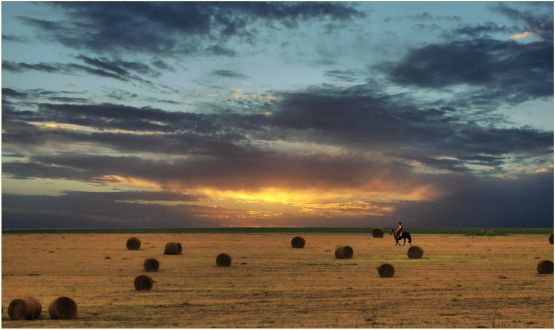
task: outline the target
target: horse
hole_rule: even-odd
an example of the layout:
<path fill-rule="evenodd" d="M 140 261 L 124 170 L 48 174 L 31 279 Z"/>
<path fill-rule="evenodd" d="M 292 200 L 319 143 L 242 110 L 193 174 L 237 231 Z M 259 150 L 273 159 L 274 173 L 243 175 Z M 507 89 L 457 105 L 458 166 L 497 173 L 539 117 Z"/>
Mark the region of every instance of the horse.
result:
<path fill-rule="evenodd" d="M 411 241 L 412 243 L 411 235 L 409 232 L 403 231 L 401 235 L 398 237 L 397 237 L 394 235 L 395 229 L 391 229 L 390 234 L 391 235 L 393 235 L 397 245 L 401 246 L 402 245 L 398 242 L 402 239 L 403 239 L 403 246 L 405 245 L 407 240 L 408 240 L 410 246 L 412 246 Z"/>

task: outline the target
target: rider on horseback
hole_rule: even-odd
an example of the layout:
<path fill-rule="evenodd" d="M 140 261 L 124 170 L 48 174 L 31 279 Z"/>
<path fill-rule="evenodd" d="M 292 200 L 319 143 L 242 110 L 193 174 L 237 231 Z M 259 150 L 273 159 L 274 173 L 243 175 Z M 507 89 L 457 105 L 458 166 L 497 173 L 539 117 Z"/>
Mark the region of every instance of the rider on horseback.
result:
<path fill-rule="evenodd" d="M 399 222 L 397 228 L 395 229 L 394 236 L 395 237 L 398 239 L 400 239 L 401 235 L 403 231 L 403 227 L 401 222 Z"/>

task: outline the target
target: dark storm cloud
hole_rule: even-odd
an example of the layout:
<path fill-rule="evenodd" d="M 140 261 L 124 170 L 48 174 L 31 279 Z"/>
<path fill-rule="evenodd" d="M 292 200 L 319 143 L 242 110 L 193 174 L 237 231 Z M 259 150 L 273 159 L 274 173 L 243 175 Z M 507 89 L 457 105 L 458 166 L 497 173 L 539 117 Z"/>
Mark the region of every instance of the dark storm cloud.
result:
<path fill-rule="evenodd" d="M 84 62 L 84 63 L 102 70 L 108 71 L 120 76 L 121 77 L 130 77 L 133 73 L 155 77 L 160 76 L 160 73 L 152 68 L 146 64 L 140 62 L 136 62 L 119 60 L 110 60 L 106 58 L 92 58 L 84 55 L 80 55 L 76 57 Z"/>
<path fill-rule="evenodd" d="M 348 88 L 326 87 L 310 88 L 303 91 L 276 93 L 277 101 L 271 104 L 272 116 L 241 114 L 224 111 L 207 114 L 176 112 L 111 104 L 62 104 L 38 103 L 36 111 L 18 110 L 18 102 L 3 111 L 3 147 L 5 152 L 24 152 L 28 148 L 40 148 L 24 161 L 4 161 L 3 166 L 4 175 L 20 179 L 33 178 L 67 179 L 103 183 L 111 176 L 138 178 L 164 185 L 181 185 L 185 188 L 205 187 L 246 190 L 267 187 L 330 189 L 365 189 L 366 185 L 376 179 L 394 188 L 409 191 L 429 185 L 447 193 L 437 204 L 425 202 L 396 204 L 398 215 L 419 224 L 444 225 L 445 217 L 454 225 L 469 224 L 456 212 L 463 208 L 470 210 L 463 213 L 479 223 L 495 224 L 524 224 L 515 211 L 506 223 L 501 221 L 507 214 L 499 210 L 508 201 L 520 201 L 539 221 L 531 224 L 544 224 L 546 208 L 552 207 L 552 191 L 541 185 L 550 178 L 542 175 L 509 179 L 487 179 L 487 175 L 473 173 L 471 164 L 492 167 L 493 173 L 504 173 L 502 166 L 543 166 L 552 164 L 553 133 L 526 128 L 496 128 L 465 120 L 464 109 L 419 104 L 404 94 L 390 95 L 377 92 L 372 84 Z M 62 212 L 64 206 L 77 198 L 76 206 L 92 200 L 99 208 L 111 198 L 119 200 L 118 205 L 141 197 L 131 194 L 93 195 L 68 193 L 62 197 L 51 198 L 47 201 L 60 206 L 41 217 L 27 210 L 11 207 L 3 213 L 10 219 L 35 219 L 70 219 L 69 214 L 76 214 L 84 220 L 105 225 L 116 218 L 128 219 L 120 222 L 120 226 L 133 226 L 132 216 L 120 214 L 114 216 L 74 211 Z M 276 139 L 294 142 L 310 142 L 341 147 L 350 151 L 339 156 L 309 153 L 299 154 L 265 150 Z M 119 156 L 67 153 L 48 149 L 51 144 L 68 144 L 82 142 L 111 147 L 123 154 Z M 91 132 L 36 127 L 28 122 L 55 122 L 80 125 L 103 130 Z M 166 158 L 161 155 L 154 160 L 140 156 L 125 156 L 126 152 L 168 153 L 188 157 Z M 448 174 L 424 174 L 415 172 L 413 161 Z M 31 95 L 29 91 L 6 89 L 8 97 L 17 101 Z M 475 204 L 475 196 L 483 185 L 487 203 Z M 144 223 L 156 223 L 148 216 L 152 209 L 145 206 L 141 211 L 145 216 Z M 370 159 L 357 156 L 358 152 L 371 152 L 377 156 Z M 480 212 L 474 205 L 496 209 L 489 213 Z M 111 129 L 130 130 L 137 134 L 107 131 Z M 538 190 L 550 196 L 551 202 L 543 196 L 537 200 Z M 201 209 L 190 213 L 193 219 L 199 219 L 196 214 L 207 210 Z M 161 133 L 151 135 L 139 134 L 146 130 Z M 162 196 L 142 196 L 152 201 Z M 526 189 L 517 190 L 521 179 Z M 140 214 L 136 209 L 130 209 L 129 215 Z M 174 200 L 171 194 L 163 200 Z M 162 213 L 174 208 L 156 210 Z M 253 138 L 259 142 L 254 148 Z"/>
<path fill-rule="evenodd" d="M 466 25 L 461 25 L 451 30 L 447 31 L 441 34 L 446 38 L 450 38 L 451 39 L 459 37 L 466 37 L 475 39 L 489 37 L 493 34 L 502 33 L 507 35 L 519 32 L 518 28 L 513 26 L 511 27 L 503 25 L 499 25 L 493 22 L 486 22 L 486 23 Z"/>
<path fill-rule="evenodd" d="M 165 191 L 122 191 L 102 192 L 80 191 L 67 191 L 63 193 L 67 197 L 93 200 L 122 201 L 144 201 L 157 202 L 161 201 L 182 202 L 198 201 L 202 198 L 196 195 L 177 193 Z"/>
<path fill-rule="evenodd" d="M 13 72 L 18 73 L 29 71 L 36 71 L 50 73 L 54 73 L 74 75 L 79 74 L 89 74 L 103 77 L 116 79 L 122 81 L 135 81 L 151 85 L 151 84 L 146 78 L 154 78 L 159 77 L 161 73 L 148 65 L 140 62 L 125 61 L 119 60 L 112 60 L 105 58 L 93 58 L 82 55 L 75 57 L 83 62 L 83 64 L 73 63 L 31 63 L 7 61 L 3 61 L 3 69 Z"/>
<path fill-rule="evenodd" d="M 117 192 L 111 193 L 67 192 L 59 196 L 23 195 L 2 194 L 2 213 L 4 229 L 26 228 L 127 228 L 162 227 L 208 227 L 218 225 L 215 221 L 208 216 L 215 214 L 214 208 L 195 205 L 179 205 L 175 206 L 161 205 L 154 203 L 148 204 L 127 202 L 137 197 L 152 197 L 151 201 L 157 202 L 162 198 L 167 201 L 191 200 L 186 194 L 181 200 L 178 194 L 149 192 Z M 33 209 L 28 207 L 34 205 Z"/>
<path fill-rule="evenodd" d="M 64 103 L 68 102 L 73 103 L 87 103 L 90 101 L 88 99 L 81 97 L 76 97 L 75 95 L 83 94 L 79 92 L 59 90 L 61 91 L 54 91 L 42 89 L 29 89 L 25 90 L 8 88 L 2 88 L 2 95 L 4 100 L 9 99 L 13 100 L 28 101 L 33 101 L 35 102 L 39 100 L 44 99 L 61 102 Z"/>
<path fill-rule="evenodd" d="M 223 78 L 243 79 L 247 79 L 249 77 L 246 75 L 232 70 L 218 69 L 220 70 L 215 70 L 211 71 L 211 75 Z"/>
<path fill-rule="evenodd" d="M 64 103 L 85 103 L 89 101 L 88 99 L 84 98 L 70 97 L 54 96 L 47 98 L 51 101 L 54 101 Z"/>
<path fill-rule="evenodd" d="M 340 158 L 328 156 L 311 156 L 272 154 L 259 154 L 248 157 L 194 157 L 178 160 L 152 160 L 135 157 L 68 154 L 34 156 L 30 162 L 5 162 L 4 167 L 5 174 L 12 177 L 25 178 L 75 179 L 79 175 L 81 180 L 92 182 L 104 180 L 105 176 L 118 176 L 139 178 L 159 183 L 163 186 L 180 184 L 187 188 L 206 187 L 221 189 L 257 189 L 263 187 L 329 189 L 341 188 L 345 189 L 362 187 L 374 178 L 380 178 L 382 182 L 395 182 L 396 186 L 390 185 L 388 189 L 403 187 L 408 191 L 423 183 L 427 179 L 411 175 L 409 166 L 395 161 L 390 162 L 361 159 L 353 155 Z M 74 170 L 64 172 L 64 168 Z"/>
<path fill-rule="evenodd" d="M 402 156 L 424 154 L 430 159 L 422 161 L 432 166 L 446 166 L 454 171 L 462 170 L 459 165 L 437 158 L 448 155 L 462 163 L 469 163 L 477 157 L 500 157 L 506 154 L 518 154 L 543 157 L 552 153 L 553 133 L 529 128 L 497 128 L 479 125 L 466 119 L 464 112 L 452 108 L 417 105 L 405 95 L 381 95 L 366 84 L 355 87 L 344 89 L 332 87 L 311 89 L 303 92 L 280 93 L 276 102 L 268 105 L 273 115 L 240 114 L 223 111 L 209 114 L 178 112 L 170 112 L 153 108 L 141 108 L 112 104 L 61 104 L 39 103 L 37 111 L 20 111 L 9 108 L 3 111 L 4 131 L 4 142 L 7 146 L 44 145 L 50 142 L 78 141 L 102 144 L 123 152 L 128 151 L 138 152 L 142 151 L 181 154 L 187 153 L 211 155 L 217 157 L 242 157 L 268 153 L 260 145 L 253 147 L 253 139 L 270 143 L 276 139 L 320 143 L 364 151 L 387 152 L 393 149 Z M 137 133 L 101 131 L 80 132 L 26 125 L 27 122 L 55 122 L 90 127 L 99 130 L 120 129 Z M 151 134 L 140 134 L 149 130 Z"/>
<path fill-rule="evenodd" d="M 26 91 L 19 91 L 14 89 L 8 88 L 2 88 L 2 96 L 4 97 L 17 98 L 21 99 L 23 98 L 27 98 L 28 94 Z"/>
<path fill-rule="evenodd" d="M 181 131 L 186 132 L 192 132 L 200 136 L 219 135 L 225 135 L 228 139 L 232 133 L 241 128 L 255 129 L 257 123 L 264 117 L 259 115 L 243 115 L 230 113 L 210 114 L 183 112 L 172 112 L 149 107 L 140 108 L 126 105 L 105 103 L 101 104 L 61 104 L 39 103 L 38 108 L 32 119 L 38 121 L 54 121 L 62 123 L 75 124 L 104 129 L 122 129 L 139 131 L 146 130 L 165 132 Z M 30 118 L 21 118 L 25 120 L 30 120 Z"/>
<path fill-rule="evenodd" d="M 202 52 L 202 54 L 210 56 L 222 56 L 233 57 L 237 55 L 237 53 L 235 50 L 219 45 L 213 45 L 206 47 Z"/>
<path fill-rule="evenodd" d="M 399 63 L 392 63 L 382 67 L 389 75 L 393 82 L 404 85 L 409 85 L 426 88 L 438 88 L 462 84 L 487 88 L 487 94 L 498 93 L 499 97 L 517 101 L 521 101 L 553 95 L 553 42 L 540 42 L 520 43 L 512 41 L 499 41 L 491 39 L 476 39 L 478 40 L 457 41 L 441 44 L 434 44 L 411 50 Z"/>
<path fill-rule="evenodd" d="M 399 204 L 395 216 L 407 220 L 403 222 L 417 223 L 421 226 L 464 227 L 511 227 L 515 226 L 532 227 L 553 227 L 553 202 L 554 198 L 553 181 L 553 172 L 549 173 L 528 175 L 521 176 L 516 179 L 505 179 L 463 176 L 458 178 L 452 178 L 449 187 L 453 187 L 448 195 L 429 202 L 408 202 Z"/>
<path fill-rule="evenodd" d="M 2 41 L 7 42 L 11 42 L 24 43 L 29 42 L 30 39 L 26 37 L 22 36 L 14 35 L 7 35 L 3 34 L 2 37 Z"/>
<path fill-rule="evenodd" d="M 3 60 L 2 65 L 2 69 L 13 72 L 38 71 L 46 72 L 51 73 L 58 73 L 66 71 L 63 69 L 64 65 L 62 64 L 38 63 L 33 64 L 21 62 L 16 62 Z"/>
<path fill-rule="evenodd" d="M 42 30 L 53 31 L 65 31 L 65 30 L 62 25 L 62 24 L 52 21 L 45 20 L 29 17 L 23 16 L 19 16 L 18 19 L 22 21 L 22 22 L 34 27 Z"/>
<path fill-rule="evenodd" d="M 469 226 L 484 227 L 496 226 L 503 227 L 517 226 L 538 227 L 548 227 L 552 225 L 553 198 L 553 172 L 548 173 L 525 175 L 509 179 L 479 177 L 466 174 L 454 175 L 438 175 L 426 178 L 448 193 L 432 201 L 406 202 L 392 202 L 388 204 L 396 209 L 392 215 L 383 217 L 349 217 L 329 223 L 337 225 L 344 224 L 343 220 L 349 222 L 369 225 L 374 221 L 388 221 L 399 218 L 413 226 L 430 226 L 453 227 Z M 165 206 L 156 204 L 156 201 L 196 201 L 198 196 L 159 192 L 67 192 L 60 196 L 26 196 L 3 194 L 3 220 L 5 228 L 42 227 L 77 227 L 85 224 L 89 227 L 124 227 L 155 226 L 160 227 L 180 225 L 185 226 L 209 226 L 219 224 L 212 218 L 198 215 L 213 215 L 215 210 L 195 205 Z M 295 223 L 302 221 L 307 225 L 322 225 L 318 221 L 305 223 L 307 217 L 292 215 L 276 218 Z M 150 201 L 154 204 L 135 203 L 135 201 Z M 255 218 L 248 223 L 258 222 Z M 36 206 L 30 210 L 28 205 Z M 261 226 L 266 221 L 260 221 Z"/>
<path fill-rule="evenodd" d="M 233 157 L 243 157 L 260 152 L 251 147 L 246 133 L 252 134 L 259 130 L 256 126 L 262 116 L 247 116 L 232 114 L 206 114 L 171 112 L 150 108 L 137 108 L 128 106 L 109 104 L 86 105 L 70 104 L 56 104 L 40 103 L 37 111 L 21 111 L 5 108 L 3 112 L 4 131 L 3 140 L 6 146 L 46 146 L 50 143 L 69 143 L 84 142 L 109 146 L 119 151 L 166 153 L 181 155 L 189 153 Z M 97 131 L 89 132 L 39 127 L 27 124 L 29 122 L 53 122 L 93 128 Z M 130 132 L 117 132 L 103 131 L 108 129 L 125 130 Z M 141 134 L 148 130 L 151 134 Z"/>
<path fill-rule="evenodd" d="M 5 70 L 17 73 L 20 73 L 28 71 L 36 71 L 50 73 L 71 74 L 69 75 L 83 73 L 121 80 L 125 80 L 124 78 L 112 72 L 107 71 L 91 67 L 84 66 L 79 64 L 67 63 L 29 63 L 8 61 L 4 60 L 2 63 Z"/>
<path fill-rule="evenodd" d="M 456 155 L 466 157 L 482 154 L 495 155 L 514 153 L 545 154 L 551 152 L 553 134 L 528 128 L 511 128 L 507 129 L 484 127 L 465 119 L 464 113 L 454 112 L 451 108 L 418 106 L 404 95 L 381 95 L 372 90 L 368 90 L 366 85 L 345 89 L 331 88 L 284 94 L 282 100 L 275 105 L 278 109 L 271 117 L 272 124 L 279 127 L 312 133 L 312 138 L 320 142 L 356 146 L 361 149 L 376 150 L 395 148 L 400 152 L 409 151 L 434 155 Z M 303 138 L 311 138 L 311 135 L 302 134 Z"/>
<path fill-rule="evenodd" d="M 411 20 L 421 22 L 438 22 L 442 21 L 449 22 L 459 22 L 463 19 L 459 16 L 453 15 L 433 15 L 428 12 L 423 12 L 413 15 L 409 15 L 401 17 L 393 17 L 389 16 L 383 19 L 383 23 L 389 23 L 397 21 L 406 20 Z"/>
<path fill-rule="evenodd" d="M 525 31 L 534 33 L 545 41 L 553 43 L 553 6 L 549 5 L 549 6 L 534 8 L 532 9 L 540 9 L 540 11 L 532 10 L 521 10 L 513 8 L 504 3 L 498 3 L 491 8 L 493 11 L 503 15 L 517 23 L 523 24 L 521 33 Z"/>
<path fill-rule="evenodd" d="M 347 21 L 366 16 L 347 3 L 307 2 L 233 2 L 226 3 L 174 2 L 163 3 L 147 2 L 115 2 L 107 3 L 97 2 L 79 3 L 61 2 L 52 4 L 65 12 L 67 19 L 59 22 L 54 22 L 28 17 L 19 17 L 26 23 L 40 29 L 39 34 L 72 48 L 87 49 L 99 52 L 142 52 L 186 55 L 208 53 L 212 55 L 234 56 L 236 52 L 227 45 L 229 37 L 241 42 L 252 42 L 257 38 L 260 29 L 266 26 L 273 28 L 296 28 L 301 22 L 316 20 Z"/>
<path fill-rule="evenodd" d="M 356 72 L 348 70 L 329 70 L 324 72 L 324 75 L 331 78 L 347 82 L 354 82 L 358 80 L 359 80 L 359 76 Z"/>
<path fill-rule="evenodd" d="M 415 15 L 407 16 L 407 18 L 420 21 L 438 21 L 442 20 L 447 21 L 459 21 L 462 19 L 460 16 L 452 15 L 433 15 L 428 12 L 423 12 Z"/>
<path fill-rule="evenodd" d="M 65 179 L 80 180 L 85 178 L 90 181 L 97 178 L 87 170 L 78 169 L 65 166 L 61 166 L 37 163 L 19 162 L 3 162 L 3 173 L 8 174 L 12 177 L 17 179 L 32 178 L 48 178 Z"/>
<path fill-rule="evenodd" d="M 436 169 L 447 170 L 453 172 L 467 172 L 468 170 L 464 165 L 464 161 L 457 159 L 438 159 L 421 155 L 415 154 L 410 154 L 404 155 L 392 153 L 391 155 L 401 158 L 418 161 L 420 163 L 432 168 Z"/>
<path fill-rule="evenodd" d="M 159 59 L 153 59 L 151 63 L 153 66 L 161 70 L 163 70 L 171 72 L 175 72 L 175 67 L 174 67 L 166 62 Z"/>

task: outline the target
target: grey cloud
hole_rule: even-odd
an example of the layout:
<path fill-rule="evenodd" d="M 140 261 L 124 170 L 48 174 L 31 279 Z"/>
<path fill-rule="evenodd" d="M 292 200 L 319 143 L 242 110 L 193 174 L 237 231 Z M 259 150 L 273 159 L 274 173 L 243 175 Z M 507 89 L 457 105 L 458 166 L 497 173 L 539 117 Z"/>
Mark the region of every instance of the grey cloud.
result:
<path fill-rule="evenodd" d="M 7 42 L 25 43 L 30 41 L 30 39 L 26 37 L 22 36 L 7 34 L 9 35 L 3 34 L 2 37 L 2 41 Z"/>
<path fill-rule="evenodd" d="M 110 60 L 106 58 L 92 58 L 84 55 L 80 55 L 76 57 L 81 60 L 86 64 L 106 71 L 111 72 L 122 77 L 129 77 L 132 75 L 131 72 L 138 74 L 147 75 L 152 77 L 156 77 L 161 76 L 159 72 L 154 70 L 149 66 L 141 62 L 137 62 L 118 60 Z"/>
<path fill-rule="evenodd" d="M 313 132 L 315 140 L 332 144 L 340 141 L 346 144 L 369 150 L 375 149 L 396 148 L 400 151 L 416 151 L 430 155 L 457 155 L 463 157 L 482 154 L 495 155 L 514 153 L 546 154 L 552 150 L 552 133 L 525 128 L 515 128 L 507 129 L 483 127 L 465 119 L 463 115 L 446 108 L 416 107 L 411 100 L 401 95 L 382 95 L 366 90 L 366 86 L 358 86 L 362 88 L 338 89 L 332 88 L 285 94 L 282 100 L 276 105 L 278 109 L 272 116 L 272 124 L 284 128 Z"/>
<path fill-rule="evenodd" d="M 523 23 L 522 32 L 526 31 L 534 33 L 547 42 L 553 43 L 553 6 L 549 6 L 534 8 L 542 10 L 540 12 L 531 10 L 521 10 L 513 8 L 504 3 L 498 3 L 490 9 L 509 18 L 518 23 Z"/>
<path fill-rule="evenodd" d="M 415 15 L 407 16 L 407 18 L 420 21 L 437 21 L 441 20 L 450 21 L 461 21 L 462 18 L 460 16 L 452 15 L 433 15 L 428 12 L 423 12 Z"/>
<path fill-rule="evenodd" d="M 66 21 L 53 22 L 27 17 L 19 18 L 30 25 L 41 29 L 39 33 L 45 37 L 73 48 L 93 50 L 97 52 L 142 52 L 155 54 L 194 55 L 205 53 L 212 55 L 235 56 L 235 50 L 229 48 L 227 40 L 231 37 L 238 42 L 252 42 L 258 36 L 257 23 L 271 25 L 275 28 L 296 28 L 300 22 L 325 19 L 333 21 L 347 21 L 365 16 L 348 3 L 304 2 L 246 2 L 232 3 L 172 2 L 162 3 L 146 2 L 134 3 L 116 2 L 112 3 L 91 2 L 87 3 L 52 3 L 66 13 Z"/>
<path fill-rule="evenodd" d="M 201 200 L 201 196 L 189 194 L 178 193 L 166 191 L 120 191 L 102 192 L 80 191 L 66 191 L 62 193 L 67 197 L 74 198 L 96 200 L 103 200 L 120 202 L 125 201 L 135 202 L 136 201 L 142 201 L 157 202 L 161 201 L 182 202 L 188 202 Z"/>
<path fill-rule="evenodd" d="M 237 55 L 237 53 L 235 50 L 219 45 L 211 45 L 206 48 L 203 52 L 203 54 L 210 56 L 222 56 L 233 57 Z"/>
<path fill-rule="evenodd" d="M 13 162 L 5 162 L 2 164 L 4 173 L 9 173 L 10 176 L 17 179 L 34 178 L 49 178 L 62 179 L 83 180 L 81 179 L 91 180 L 96 179 L 96 176 L 89 171 L 65 166 L 61 166 L 37 163 Z"/>
<path fill-rule="evenodd" d="M 4 99 L 8 98 L 26 101 L 37 101 L 41 99 L 47 99 L 60 101 L 67 100 L 73 102 L 77 102 L 86 103 L 90 101 L 86 98 L 80 97 L 76 97 L 76 95 L 81 95 L 84 93 L 79 92 L 63 90 L 53 91 L 55 90 L 35 89 L 25 89 L 27 90 L 7 88 L 5 86 L 2 90 L 2 95 Z"/>
<path fill-rule="evenodd" d="M 17 73 L 29 71 L 35 71 L 51 73 L 68 74 L 72 75 L 77 74 L 89 74 L 97 76 L 115 79 L 122 81 L 134 81 L 151 86 L 153 84 L 145 78 L 155 78 L 161 76 L 160 72 L 145 64 L 139 62 L 135 62 L 118 60 L 110 60 L 106 58 L 92 58 L 84 55 L 80 55 L 76 57 L 85 64 L 73 63 L 31 63 L 7 61 L 3 60 L 3 69 Z"/>
<path fill-rule="evenodd" d="M 62 24 L 57 22 L 39 19 L 23 16 L 19 16 L 18 19 L 27 24 L 34 27 L 50 31 L 61 31 L 61 30 L 65 31 L 65 30 L 62 26 Z"/>
<path fill-rule="evenodd" d="M 183 181 L 188 188 L 199 187 L 215 187 L 221 189 L 256 189 L 262 187 L 307 187 L 324 189 L 361 187 L 371 179 L 378 177 L 385 181 L 397 182 L 408 187 L 421 183 L 427 179 L 412 176 L 409 167 L 401 163 L 363 160 L 353 156 L 340 158 L 325 156 L 304 156 L 269 154 L 259 154 L 248 157 L 194 157 L 190 159 L 170 161 L 144 159 L 137 157 L 122 157 L 68 154 L 36 156 L 29 163 L 9 162 L 4 164 L 4 170 L 7 175 L 19 178 L 27 177 L 72 178 L 80 175 L 81 180 L 96 181 L 107 175 L 115 175 L 141 178 L 158 182 L 162 184 L 176 184 Z M 74 170 L 64 172 L 64 168 Z"/>
<path fill-rule="evenodd" d="M 64 103 L 87 103 L 89 100 L 86 98 L 70 97 L 56 96 L 55 96 L 47 98 L 51 101 L 54 101 Z"/>
<path fill-rule="evenodd" d="M 249 77 L 246 75 L 232 70 L 218 69 L 220 70 L 215 70 L 211 71 L 211 74 L 215 76 L 225 78 L 242 79 L 246 79 Z"/>
<path fill-rule="evenodd" d="M 3 147 L 5 152 L 25 152 L 25 146 L 42 147 L 44 153 L 36 152 L 25 161 L 5 161 L 2 166 L 5 176 L 19 178 L 62 178 L 101 183 L 108 176 L 136 177 L 157 182 L 161 185 L 182 183 L 185 188 L 212 187 L 219 189 L 256 189 L 262 187 L 286 187 L 330 189 L 362 187 L 375 177 L 408 191 L 422 185 L 430 185 L 450 193 L 433 204 L 425 202 L 396 204 L 396 215 L 422 225 L 463 224 L 464 216 L 471 216 L 475 223 L 523 225 L 527 220 L 516 210 L 508 217 L 501 209 L 504 203 L 522 200 L 523 209 L 534 209 L 535 224 L 545 224 L 546 211 L 552 203 L 552 176 L 521 176 L 515 179 L 503 180 L 490 177 L 485 171 L 476 176 L 468 165 L 484 165 L 499 168 L 505 166 L 552 165 L 553 133 L 525 128 L 498 128 L 479 125 L 468 120 L 457 108 L 429 106 L 415 103 L 406 94 L 388 95 L 376 92 L 371 85 L 361 85 L 350 88 L 316 87 L 302 91 L 277 93 L 278 100 L 272 104 L 273 116 L 241 115 L 224 111 L 208 114 L 176 112 L 111 104 L 39 104 L 37 111 L 18 111 L 16 103 L 3 111 Z M 275 139 L 324 144 L 352 150 L 339 156 L 309 153 L 304 155 L 264 150 L 263 143 L 255 147 L 250 146 L 251 138 L 270 143 Z M 148 129 L 164 133 L 153 135 L 133 135 L 107 132 L 89 133 L 36 128 L 29 121 L 51 121 L 76 124 L 92 127 L 125 129 L 140 132 Z M 122 156 L 86 154 L 56 153 L 48 149 L 50 143 L 84 142 L 114 147 Z M 122 203 L 139 197 L 135 195 L 66 195 L 66 199 L 50 200 L 65 205 L 70 197 L 85 201 L 105 202 L 111 196 Z M 187 155 L 186 158 L 166 159 L 162 156 L 156 160 L 135 156 L 123 156 L 130 151 Z M 39 215 L 21 209 L 9 208 L 4 212 L 11 219 L 41 219 Z M 442 175 L 417 173 L 409 161 L 417 161 L 430 168 L 446 170 Z M 81 212 L 82 219 L 92 224 L 115 219 L 94 213 Z M 60 207 L 47 214 L 42 219 L 71 219 Z M 371 160 L 355 155 L 360 151 L 387 156 Z M 131 217 L 121 215 L 124 220 L 116 224 L 130 226 L 134 223 Z M 20 97 L 25 91 L 8 89 L 8 94 Z M 486 202 L 475 204 L 481 190 Z M 152 201 L 163 196 L 142 196 Z M 517 190 L 520 182 L 527 189 Z M 142 213 L 149 214 L 151 209 L 145 208 Z M 480 212 L 491 207 L 494 211 Z"/>
<path fill-rule="evenodd" d="M 443 44 L 435 44 L 411 50 L 400 62 L 382 65 L 381 69 L 388 73 L 392 81 L 402 85 L 410 85 L 425 88 L 435 88 L 463 84 L 474 86 L 487 87 L 487 94 L 497 93 L 500 99 L 520 101 L 553 95 L 553 42 L 534 42 L 523 44 L 511 41 L 500 41 L 489 39 L 478 39 L 465 41 L 456 41 Z"/>
<path fill-rule="evenodd" d="M 168 198 L 172 201 L 178 200 L 179 197 L 166 192 L 159 193 L 147 192 L 117 192 L 111 193 L 67 192 L 59 196 L 23 195 L 2 194 L 2 213 L 4 229 L 29 228 L 121 228 L 170 227 L 211 227 L 219 224 L 213 219 L 206 216 L 214 211 L 209 207 L 194 205 L 182 205 L 172 206 L 156 204 L 132 203 L 127 202 L 128 198 L 141 197 Z M 109 197 L 124 198 L 124 201 L 113 200 Z M 35 207 L 29 208 L 29 204 Z M 183 196 L 186 201 L 187 196 Z"/>
<path fill-rule="evenodd" d="M 329 70 L 324 72 L 324 75 L 331 78 L 343 81 L 350 82 L 354 82 L 358 80 L 359 80 L 359 76 L 356 72 L 348 70 Z"/>
<path fill-rule="evenodd" d="M 442 35 L 446 38 L 468 37 L 469 38 L 481 38 L 490 37 L 492 34 L 501 33 L 509 34 L 519 32 L 516 27 L 512 26 L 499 25 L 493 22 L 486 22 L 486 23 L 467 25 L 461 25 L 449 31 L 445 31 Z"/>
<path fill-rule="evenodd" d="M 404 155 L 426 154 L 431 160 L 446 155 L 459 160 L 461 164 L 471 164 L 470 160 L 480 157 L 499 157 L 507 154 L 546 157 L 552 153 L 553 133 L 527 128 L 498 128 L 478 125 L 465 117 L 464 112 L 447 107 L 418 106 L 408 97 L 401 95 L 381 95 L 365 84 L 345 89 L 332 87 L 312 89 L 302 92 L 279 93 L 277 102 L 268 105 L 272 115 L 242 114 L 219 111 L 209 114 L 164 111 L 160 109 L 135 107 L 112 104 L 38 104 L 38 111 L 18 111 L 10 108 L 3 111 L 4 131 L 4 141 L 5 145 L 46 144 L 50 141 L 85 141 L 110 146 L 120 151 L 143 151 L 181 154 L 185 153 L 202 154 L 218 157 L 239 157 L 267 154 L 264 148 L 252 146 L 253 139 L 269 143 L 277 139 L 321 143 L 365 151 L 388 152 L 393 149 Z M 159 133 L 151 135 L 142 135 L 108 132 L 98 132 L 88 133 L 39 128 L 22 124 L 31 121 L 36 122 L 49 121 L 86 126 L 101 129 L 120 129 L 140 132 L 146 130 Z M 436 161 L 430 160 L 429 165 L 442 165 Z M 459 171 L 457 167 L 450 168 Z"/>
<path fill-rule="evenodd" d="M 92 104 L 88 105 L 72 104 L 38 104 L 39 111 L 19 111 L 5 108 L 3 118 L 5 130 L 2 138 L 7 146 L 44 145 L 53 142 L 85 142 L 106 145 L 121 151 L 150 152 L 180 154 L 185 153 L 235 157 L 245 156 L 260 152 L 251 147 L 246 134 L 256 132 L 257 115 L 246 117 L 241 115 L 227 114 L 216 115 L 175 112 L 171 112 L 150 108 L 139 108 L 110 104 Z M 26 124 L 26 122 L 54 122 L 77 125 L 99 129 L 121 129 L 140 133 L 146 130 L 156 134 L 149 135 L 107 132 L 82 132 L 59 129 L 45 129 Z"/>
<path fill-rule="evenodd" d="M 18 98 L 26 98 L 28 94 L 27 92 L 15 90 L 16 89 L 6 88 L 2 88 L 2 95 L 5 99 L 5 97 Z"/>
<path fill-rule="evenodd" d="M 553 185 L 553 172 L 542 174 L 525 175 L 516 179 L 482 178 L 464 176 L 456 179 L 449 187 L 455 187 L 448 195 L 430 202 L 413 202 L 401 203 L 395 213 L 396 217 L 406 219 L 405 223 L 413 223 L 422 226 L 463 227 L 553 227 L 553 202 L 554 198 Z"/>
<path fill-rule="evenodd" d="M 153 59 L 151 63 L 153 66 L 161 70 L 163 70 L 171 72 L 175 72 L 175 68 L 171 65 L 166 62 L 159 59 Z"/>
<path fill-rule="evenodd" d="M 13 72 L 23 72 L 32 70 L 33 71 L 39 71 L 51 73 L 55 73 L 64 72 L 63 68 L 60 64 L 38 63 L 33 64 L 21 62 L 16 62 L 4 60 L 2 63 L 2 69 Z"/>

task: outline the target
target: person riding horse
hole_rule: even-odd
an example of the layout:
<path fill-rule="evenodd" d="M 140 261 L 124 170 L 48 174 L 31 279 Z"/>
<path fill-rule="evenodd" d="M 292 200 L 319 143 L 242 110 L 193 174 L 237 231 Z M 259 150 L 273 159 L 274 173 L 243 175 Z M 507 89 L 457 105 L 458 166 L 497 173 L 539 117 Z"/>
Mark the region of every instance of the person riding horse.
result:
<path fill-rule="evenodd" d="M 390 232 L 390 233 L 394 238 L 396 243 L 396 247 L 397 245 L 401 245 L 398 241 L 403 240 L 403 247 L 408 239 L 409 245 L 412 245 L 412 241 L 411 234 L 408 232 L 404 231 L 403 227 L 401 222 L 399 222 L 397 228 L 392 228 Z"/>
<path fill-rule="evenodd" d="M 401 236 L 403 232 L 403 227 L 401 222 L 399 222 L 397 228 L 395 229 L 394 236 L 395 238 L 400 239 Z"/>

